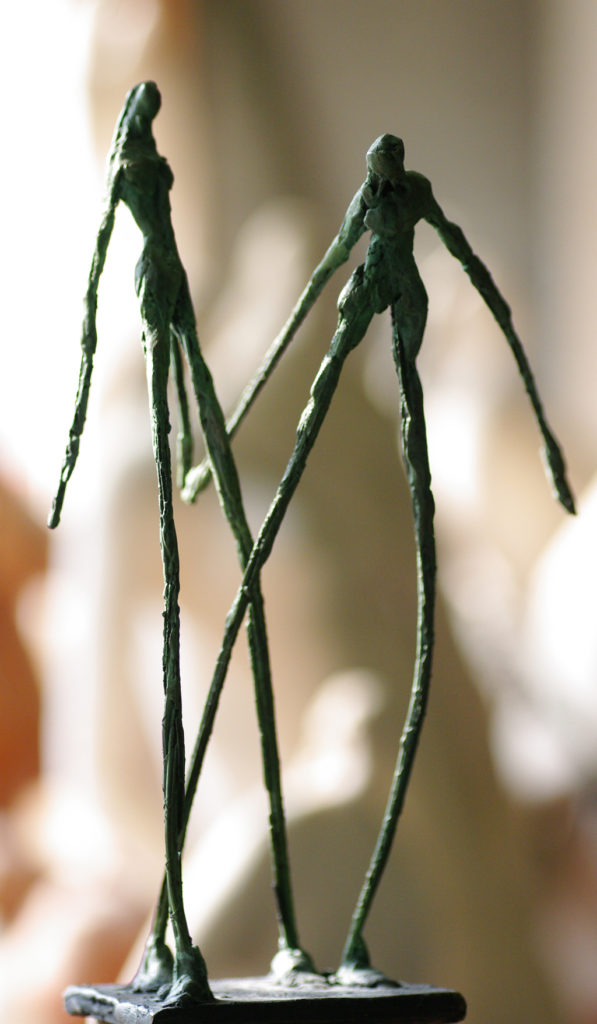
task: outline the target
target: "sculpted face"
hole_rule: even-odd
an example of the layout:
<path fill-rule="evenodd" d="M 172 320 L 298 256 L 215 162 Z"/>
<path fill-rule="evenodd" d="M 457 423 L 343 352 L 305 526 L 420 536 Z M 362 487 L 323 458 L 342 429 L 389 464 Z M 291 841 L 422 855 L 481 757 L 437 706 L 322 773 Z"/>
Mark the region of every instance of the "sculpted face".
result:
<path fill-rule="evenodd" d="M 400 181 L 404 174 L 404 145 L 402 140 L 392 134 L 385 134 L 376 139 L 367 152 L 366 157 L 368 170 L 380 177 L 396 184 Z"/>

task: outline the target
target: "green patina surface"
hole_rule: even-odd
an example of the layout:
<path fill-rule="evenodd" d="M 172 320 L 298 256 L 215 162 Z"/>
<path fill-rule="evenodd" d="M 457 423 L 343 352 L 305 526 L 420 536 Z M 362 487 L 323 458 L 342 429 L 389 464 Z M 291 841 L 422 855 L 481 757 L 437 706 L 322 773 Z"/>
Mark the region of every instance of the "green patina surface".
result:
<path fill-rule="evenodd" d="M 166 160 L 157 153 L 151 126 L 161 104 L 158 89 L 151 81 L 131 89 L 120 117 L 108 161 L 107 198 L 91 268 L 82 338 L 82 360 L 75 411 L 59 486 L 48 524 L 53 527 L 59 522 L 66 485 L 74 469 L 85 419 L 95 350 L 97 294 L 118 202 L 127 204 L 141 231 L 144 244 L 134 277 L 140 304 L 158 486 L 164 589 L 163 669 L 165 704 L 163 735 L 166 873 L 143 963 L 130 991 L 154 993 L 174 1005 L 182 998 L 211 999 L 204 960 L 190 937 L 183 905 L 180 859 L 189 815 L 235 641 L 246 614 L 266 786 L 270 801 L 272 863 L 279 924 L 279 950 L 273 961 L 273 982 L 312 985 L 317 974 L 298 940 L 291 889 L 266 628 L 260 576 L 334 396 L 346 358 L 362 341 L 374 315 L 390 310 L 393 353 L 399 387 L 402 451 L 412 502 L 417 558 L 418 598 L 417 646 L 411 695 L 384 817 L 348 932 L 341 963 L 336 975 L 326 977 L 326 985 L 374 987 L 386 981 L 371 965 L 362 932 L 389 855 L 407 789 L 428 701 L 433 649 L 436 569 L 432 497 L 422 389 L 416 365 L 426 323 L 427 297 L 413 256 L 414 228 L 423 219 L 432 225 L 451 254 L 458 260 L 496 319 L 515 357 L 543 438 L 546 464 L 557 497 L 570 514 L 575 509 L 560 448 L 548 426 L 524 350 L 512 324 L 511 313 L 484 264 L 476 257 L 460 228 L 446 219 L 425 177 L 404 167 L 404 143 L 393 135 L 383 135 L 368 149 L 366 178 L 352 200 L 338 232 L 227 424 L 199 345 L 187 279 L 179 257 L 171 224 L 169 193 L 174 178 Z M 212 478 L 236 543 L 243 579 L 229 613 L 186 782 L 179 665 L 179 562 L 173 511 L 167 384 L 172 370 L 179 418 L 178 481 L 185 499 L 192 502 Z M 248 527 L 230 440 L 331 276 L 348 258 L 355 243 L 368 230 L 371 238 L 364 263 L 354 271 L 338 298 L 338 326 L 316 376 L 297 428 L 295 447 L 255 542 Z M 207 453 L 207 460 L 193 468 L 191 417 L 185 382 L 185 365 L 189 373 Z M 173 956 L 164 941 L 168 916 L 172 922 L 176 948 Z"/>
<path fill-rule="evenodd" d="M 143 963 L 135 985 L 152 991 L 170 984 L 173 1000 L 183 988 L 208 994 L 207 972 L 199 950 L 192 943 L 185 915 L 182 893 L 181 854 L 190 807 L 185 809 L 185 753 L 180 681 L 179 557 L 172 501 L 173 493 L 169 433 L 168 378 L 173 367 L 181 428 L 179 448 L 179 478 L 183 484 L 192 459 L 192 438 L 183 362 L 188 366 L 211 471 L 225 516 L 235 539 L 241 568 L 245 569 L 253 546 L 223 413 L 199 345 L 187 277 L 179 257 L 171 221 L 169 193 L 174 178 L 166 160 L 158 154 L 151 127 L 161 102 L 157 87 L 149 81 L 130 90 L 119 120 L 108 160 L 107 201 L 98 236 L 88 286 L 82 340 L 82 360 L 75 411 L 61 477 L 49 520 L 51 528 L 59 522 L 66 486 L 74 468 L 85 420 L 97 337 L 95 325 L 98 289 L 119 201 L 127 204 L 143 236 L 143 249 L 135 271 L 135 286 L 139 300 L 151 415 L 153 447 L 158 481 L 160 535 L 164 580 L 163 680 L 165 704 L 163 734 L 166 880 Z M 272 858 L 281 947 L 297 966 L 310 967 L 310 961 L 298 946 L 290 880 L 264 608 L 258 573 L 253 576 L 248 603 L 248 636 L 262 746 L 265 781 L 270 800 Z M 174 960 L 164 942 L 168 915 L 172 923 L 176 945 Z"/>

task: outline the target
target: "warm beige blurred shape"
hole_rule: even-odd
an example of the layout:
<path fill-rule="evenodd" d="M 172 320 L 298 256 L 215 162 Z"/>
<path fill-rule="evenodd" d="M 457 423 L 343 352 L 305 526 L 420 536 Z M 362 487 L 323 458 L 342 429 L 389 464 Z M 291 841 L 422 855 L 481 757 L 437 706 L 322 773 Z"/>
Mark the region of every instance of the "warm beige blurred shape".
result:
<path fill-rule="evenodd" d="M 155 134 L 174 171 L 173 218 L 195 296 L 200 337 L 227 408 L 283 320 L 362 179 L 365 150 L 383 130 L 405 138 L 407 164 L 428 176 L 446 213 L 460 224 L 509 300 L 579 492 L 592 474 L 594 201 L 591 187 L 597 12 L 591 2 L 521 2 L 305 0 L 101 0 L 92 9 L 86 77 L 96 153 L 102 162 L 124 94 L 142 77 L 157 80 L 164 99 Z M 395 853 L 367 931 L 375 963 L 392 975 L 459 987 L 469 1000 L 471 1024 L 516 1020 L 589 1024 L 597 1019 L 597 995 L 590 970 L 597 914 L 590 769 L 569 759 L 556 709 L 567 668 L 553 678 L 547 730 L 539 657 L 547 635 L 536 608 L 539 575 L 566 524 L 549 494 L 537 454 L 538 438 L 510 353 L 463 273 L 423 226 L 416 247 L 430 296 L 429 328 L 420 363 L 426 389 L 443 592 L 431 708 Z M 52 541 L 43 665 L 45 776 L 36 802 L 19 821 L 43 873 L 19 916 L 0 936 L 6 1019 L 16 1024 L 63 1022 L 58 987 L 113 976 L 155 895 L 161 870 L 160 723 L 160 576 L 154 479 L 141 351 L 133 307 L 118 307 L 109 274 L 131 287 L 137 240 L 129 238 L 123 216 L 101 294 L 97 392 L 62 525 Z M 291 825 L 291 846 L 303 940 L 323 968 L 333 968 L 383 807 L 410 684 L 415 620 L 411 514 L 396 447 L 397 401 L 388 325 L 382 317 L 352 360 L 264 580 Z M 215 975 L 262 973 L 273 951 L 274 933 L 257 740 L 248 668 L 241 654 L 228 682 L 189 839 L 186 895 L 193 929 Z M 177 508 L 182 553 L 183 665 L 188 730 L 192 734 L 239 571 L 214 495 L 206 493 L 195 508 Z M 340 275 L 235 443 L 251 521 L 258 524 L 285 464 L 309 386 L 334 327 Z M 71 373 L 75 338 L 61 338 L 55 373 Z M 567 648 L 557 615 L 548 640 Z M 560 579 L 553 568 L 545 585 L 557 593 Z M 586 669 L 596 674 L 587 637 Z"/>
<path fill-rule="evenodd" d="M 5 810 L 21 791 L 36 779 L 39 771 L 38 728 L 39 710 L 39 696 L 34 668 L 19 631 L 15 617 L 15 598 L 31 580 L 46 569 L 46 536 L 31 518 L 15 492 L 6 482 L 0 485 L 0 534 L 2 541 L 0 553 L 0 704 L 3 710 L 0 719 L 0 749 L 2 753 L 2 772 L 0 776 L 0 809 Z"/>

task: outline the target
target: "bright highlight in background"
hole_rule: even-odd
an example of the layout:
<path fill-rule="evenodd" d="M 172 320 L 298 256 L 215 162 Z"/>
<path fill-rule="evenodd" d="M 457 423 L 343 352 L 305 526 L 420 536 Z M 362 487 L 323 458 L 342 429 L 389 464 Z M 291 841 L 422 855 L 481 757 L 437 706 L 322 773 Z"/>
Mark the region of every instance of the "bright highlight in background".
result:
<path fill-rule="evenodd" d="M 93 151 L 86 100 L 86 77 L 96 4 L 54 0 L 25 0 L 18 4 L 5 4 L 0 11 L 0 78 L 3 100 L 2 222 L 3 366 L 0 378 L 0 468 L 37 508 L 47 503 L 57 481 L 73 405 L 80 354 L 79 345 L 83 298 L 100 210 L 103 177 Z M 131 293 L 133 260 L 127 280 Z"/>

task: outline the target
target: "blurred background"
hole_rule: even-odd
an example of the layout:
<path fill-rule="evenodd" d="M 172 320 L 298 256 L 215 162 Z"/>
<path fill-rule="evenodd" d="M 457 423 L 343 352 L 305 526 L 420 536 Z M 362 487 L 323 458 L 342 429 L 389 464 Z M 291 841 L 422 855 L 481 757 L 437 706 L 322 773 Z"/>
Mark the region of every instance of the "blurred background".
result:
<path fill-rule="evenodd" d="M 98 355 L 86 430 L 60 528 L 50 536 L 44 525 L 63 456 L 78 371 L 81 306 L 101 205 L 104 161 L 124 95 L 138 80 L 154 78 L 164 98 L 154 133 L 174 172 L 173 220 L 193 291 L 200 337 L 223 405 L 229 409 L 293 305 L 365 174 L 365 150 L 382 131 L 404 138 L 407 166 L 425 174 L 447 216 L 459 224 L 511 305 L 552 425 L 566 453 L 580 514 L 569 520 L 552 499 L 540 463 L 538 433 L 510 352 L 467 277 L 425 224 L 418 229 L 416 252 L 431 304 L 421 359 L 437 515 L 440 594 L 434 679 L 428 719 L 393 857 L 366 931 L 374 964 L 396 978 L 458 988 L 468 998 L 470 1024 L 515 1020 L 587 1024 L 597 1022 L 596 562 L 594 273 L 597 206 L 594 196 L 597 9 L 591 0 L 325 0 L 24 0 L 0 11 L 3 136 L 3 370 L 0 380 L 0 694 L 0 1007 L 11 1024 L 64 1023 L 60 992 L 69 983 L 111 980 L 133 974 L 161 876 L 161 588 L 155 481 L 133 274 L 141 242 L 127 210 L 120 211 L 100 292 Z M 300 933 L 322 970 L 335 967 L 384 805 L 411 683 L 416 608 L 411 513 L 397 445 L 398 407 L 388 316 L 382 316 L 347 365 L 341 387 L 264 576 Z M 213 976 L 265 974 L 276 943 L 259 753 L 246 654 L 240 642 L 222 702 L 189 835 L 185 873 L 188 916 Z M 190 748 L 238 574 L 233 546 L 212 492 L 191 508 L 176 505 L 181 551 L 185 720 Z M 335 301 L 351 267 L 334 279 L 234 443 L 249 517 L 257 530 L 292 448 L 296 424 L 336 321 Z"/>

